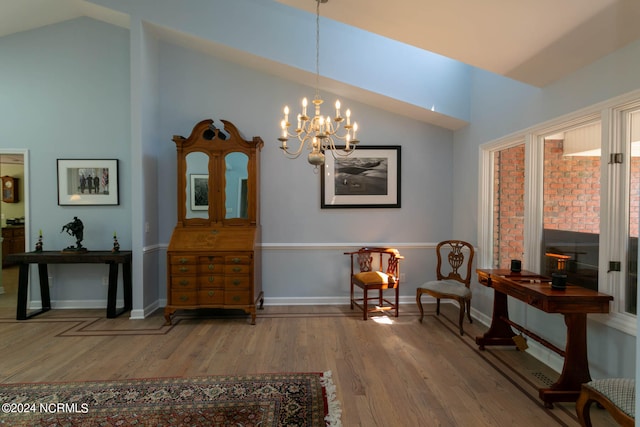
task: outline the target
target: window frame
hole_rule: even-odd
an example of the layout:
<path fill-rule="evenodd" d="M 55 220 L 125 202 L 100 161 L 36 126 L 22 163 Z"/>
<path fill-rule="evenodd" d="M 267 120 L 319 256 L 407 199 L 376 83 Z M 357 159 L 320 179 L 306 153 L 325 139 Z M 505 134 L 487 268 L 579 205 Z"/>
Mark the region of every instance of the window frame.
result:
<path fill-rule="evenodd" d="M 640 107 L 640 90 L 630 93 L 557 118 L 481 145 L 479 151 L 478 244 L 481 249 L 478 254 L 478 268 L 492 268 L 493 250 L 493 190 L 494 152 L 525 143 L 525 202 L 523 268 L 540 272 L 540 257 L 543 222 L 543 190 L 544 138 L 555 133 L 599 121 L 602 129 L 601 150 L 601 168 L 600 251 L 598 281 L 599 291 L 613 296 L 609 314 L 594 314 L 590 318 L 634 336 L 637 332 L 637 316 L 625 312 L 626 272 L 628 264 L 626 255 L 629 232 L 629 179 L 631 164 L 631 154 L 627 149 L 626 139 L 629 135 L 629 115 Z M 609 260 L 620 261 L 623 267 L 620 272 L 607 272 Z M 610 153 L 623 153 L 623 164 L 609 164 Z"/>

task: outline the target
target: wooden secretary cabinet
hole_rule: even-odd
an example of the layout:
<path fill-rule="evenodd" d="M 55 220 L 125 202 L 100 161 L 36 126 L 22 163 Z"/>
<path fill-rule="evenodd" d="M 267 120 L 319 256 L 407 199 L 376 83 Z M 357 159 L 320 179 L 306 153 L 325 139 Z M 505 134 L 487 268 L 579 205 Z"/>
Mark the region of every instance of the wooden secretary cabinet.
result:
<path fill-rule="evenodd" d="M 259 136 L 245 141 L 232 123 L 222 120 L 224 131 L 215 127 L 213 120 L 207 119 L 196 124 L 188 138 L 173 136 L 177 149 L 177 189 L 178 219 L 167 252 L 167 305 L 165 309 L 166 324 L 171 324 L 171 318 L 176 310 L 206 308 L 241 309 L 251 315 L 251 324 L 255 324 L 257 306 L 262 307 L 261 267 L 259 209 L 259 154 L 264 142 Z"/>

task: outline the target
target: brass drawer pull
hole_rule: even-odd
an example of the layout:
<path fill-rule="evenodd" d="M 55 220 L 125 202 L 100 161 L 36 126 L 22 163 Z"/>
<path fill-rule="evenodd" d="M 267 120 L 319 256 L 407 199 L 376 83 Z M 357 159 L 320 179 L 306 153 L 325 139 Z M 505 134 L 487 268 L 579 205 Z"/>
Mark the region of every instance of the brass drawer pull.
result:
<path fill-rule="evenodd" d="M 213 297 L 215 292 L 213 291 L 209 291 L 208 294 L 209 297 Z"/>
<path fill-rule="evenodd" d="M 241 283 L 240 280 L 235 280 L 232 282 L 234 286 L 237 286 Z"/>
<path fill-rule="evenodd" d="M 236 272 L 241 272 L 242 270 L 242 268 L 240 267 L 234 267 L 232 270 L 232 271 L 238 273 Z"/>
<path fill-rule="evenodd" d="M 182 280 L 178 283 L 182 286 L 187 286 L 189 283 L 189 281 L 185 279 Z"/>
<path fill-rule="evenodd" d="M 238 264 L 236 263 L 240 263 L 241 259 L 240 261 L 240 258 L 236 258 L 238 257 L 234 258 L 231 260 L 232 262 Z"/>
<path fill-rule="evenodd" d="M 188 259 L 184 258 L 180 258 L 179 261 L 180 264 L 186 264 L 188 261 Z"/>
<path fill-rule="evenodd" d="M 181 295 L 180 298 L 180 300 L 184 302 L 188 301 L 189 297 L 185 295 Z"/>
<path fill-rule="evenodd" d="M 208 279 L 209 282 L 212 283 L 214 282 L 214 276 L 209 276 Z"/>
<path fill-rule="evenodd" d="M 183 267 L 185 266 L 179 268 L 180 273 L 181 272 L 185 272 L 189 271 L 189 268 L 187 267 Z"/>
<path fill-rule="evenodd" d="M 241 296 L 236 295 L 236 296 L 233 297 L 233 299 L 235 302 L 239 302 L 241 300 Z"/>
<path fill-rule="evenodd" d="M 209 264 L 208 267 L 209 270 L 213 270 L 214 269 L 214 265 L 213 264 Z"/>

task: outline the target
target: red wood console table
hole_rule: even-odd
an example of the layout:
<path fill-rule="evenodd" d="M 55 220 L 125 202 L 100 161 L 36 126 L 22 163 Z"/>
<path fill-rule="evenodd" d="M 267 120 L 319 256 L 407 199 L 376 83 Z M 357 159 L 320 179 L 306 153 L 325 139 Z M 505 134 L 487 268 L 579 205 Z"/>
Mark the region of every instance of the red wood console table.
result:
<path fill-rule="evenodd" d="M 132 256 L 132 251 L 122 251 L 115 253 L 108 251 L 90 251 L 82 253 L 47 251 L 38 252 L 18 253 L 8 255 L 7 259 L 11 262 L 19 264 L 19 272 L 17 310 L 16 320 L 24 320 L 45 312 L 51 310 L 48 275 L 48 264 L 83 264 L 88 263 L 109 265 L 108 296 L 106 318 L 115 318 L 124 312 L 132 309 L 132 276 L 131 272 Z M 42 305 L 41 310 L 27 314 L 27 301 L 29 270 L 29 264 L 38 264 L 39 280 Z M 117 309 L 116 304 L 118 273 L 118 265 L 123 264 L 123 275 L 124 307 Z"/>
<path fill-rule="evenodd" d="M 553 290 L 550 285 L 550 278 L 526 271 L 514 273 L 507 269 L 476 269 L 480 284 L 494 289 L 494 303 L 491 326 L 483 336 L 476 337 L 476 342 L 481 350 L 490 345 L 514 345 L 513 337 L 516 336 L 511 327 L 514 323 L 508 319 L 507 295 L 513 297 L 545 312 L 563 314 L 567 328 L 565 350 L 561 353 L 564 357 L 563 370 L 558 380 L 549 388 L 540 389 L 538 394 L 548 408 L 553 407 L 553 402 L 567 402 L 576 401 L 580 392 L 581 384 L 591 381 L 588 362 L 587 350 L 586 313 L 608 313 L 612 296 L 574 285 L 567 285 L 565 290 Z M 541 341 L 549 347 L 553 347 L 531 333 L 533 338 Z M 517 328 L 527 332 L 524 328 Z"/>

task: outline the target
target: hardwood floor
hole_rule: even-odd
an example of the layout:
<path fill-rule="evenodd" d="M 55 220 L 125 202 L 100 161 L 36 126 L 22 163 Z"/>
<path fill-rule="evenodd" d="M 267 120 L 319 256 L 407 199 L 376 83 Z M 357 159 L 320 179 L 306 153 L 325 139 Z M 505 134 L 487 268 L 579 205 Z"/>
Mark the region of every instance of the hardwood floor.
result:
<path fill-rule="evenodd" d="M 408 426 L 578 426 L 573 404 L 557 404 L 553 410 L 545 409 L 537 397 L 537 388 L 552 382 L 558 375 L 525 353 L 510 349 L 479 351 L 472 339 L 486 329 L 477 322 L 465 325 L 466 336 L 460 338 L 455 323 L 457 308 L 444 304 L 442 316 L 436 317 L 432 306 L 426 305 L 425 321 L 419 324 L 417 310 L 414 306 L 402 307 L 399 319 L 380 314 L 365 322 L 359 313 L 351 311 L 348 306 L 268 306 L 258 313 L 257 325 L 251 326 L 245 314 L 178 312 L 173 326 L 165 327 L 161 310 L 144 320 L 128 320 L 125 315 L 115 319 L 104 319 L 104 310 L 53 310 L 26 321 L 15 321 L 15 308 L 0 308 L 0 382 L 6 383 L 235 374 L 290 372 L 332 371 L 342 409 L 343 426 Z M 606 412 L 594 407 L 592 411 L 595 426 L 616 425 Z"/>

